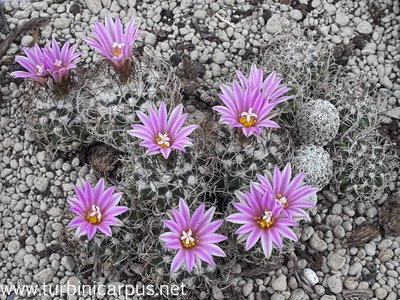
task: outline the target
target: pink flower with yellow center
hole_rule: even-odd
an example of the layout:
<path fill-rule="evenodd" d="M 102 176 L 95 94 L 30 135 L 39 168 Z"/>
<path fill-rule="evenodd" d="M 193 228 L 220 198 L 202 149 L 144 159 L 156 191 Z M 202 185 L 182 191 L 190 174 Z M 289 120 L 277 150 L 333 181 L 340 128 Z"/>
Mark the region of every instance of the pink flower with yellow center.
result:
<path fill-rule="evenodd" d="M 136 124 L 132 125 L 133 130 L 128 131 L 128 133 L 144 140 L 139 144 L 148 149 L 147 153 L 150 155 L 160 153 L 166 158 L 168 158 L 172 150 L 174 149 L 184 152 L 186 147 L 192 146 L 192 139 L 187 136 L 199 126 L 195 125 L 191 125 L 184 127 L 182 127 L 187 117 L 187 114 L 183 114 L 183 107 L 181 104 L 172 110 L 169 116 L 167 110 L 165 102 L 162 102 L 158 111 L 151 108 L 148 116 L 137 110 L 137 114 L 142 124 Z"/>
<path fill-rule="evenodd" d="M 248 79 L 241 72 L 237 72 L 239 81 L 234 80 L 231 87 L 222 84 L 221 89 L 222 93 L 219 96 L 225 106 L 216 106 L 212 108 L 221 114 L 220 122 L 236 128 L 241 128 L 245 136 L 248 137 L 253 134 L 260 135 L 263 128 L 279 128 L 278 124 L 270 119 L 275 115 L 272 111 L 276 105 L 291 98 L 282 96 L 289 89 L 280 84 L 282 78 L 277 78 L 274 72 L 269 75 L 264 81 L 263 78 L 263 70 L 252 66 Z"/>
<path fill-rule="evenodd" d="M 226 217 L 228 221 L 239 224 L 243 224 L 236 232 L 236 234 L 247 235 L 247 239 L 245 249 L 250 250 L 261 238 L 261 244 L 264 254 L 268 259 L 271 255 L 274 244 L 279 250 L 282 246 L 282 236 L 294 241 L 298 240 L 291 227 L 298 225 L 295 221 L 282 214 L 283 206 L 277 203 L 272 193 L 268 192 L 262 193 L 251 184 L 249 192 L 245 193 L 237 192 L 236 195 L 239 199 L 239 203 L 233 203 L 233 205 L 239 212 Z"/>
<path fill-rule="evenodd" d="M 257 68 L 256 65 L 252 65 L 247 79 L 241 71 L 236 71 L 237 76 L 243 88 L 249 88 L 258 89 L 269 102 L 279 104 L 292 98 L 289 96 L 282 96 L 290 90 L 286 86 L 281 84 L 283 79 L 277 76 L 275 71 L 271 73 L 264 79 L 264 72 L 262 68 Z"/>
<path fill-rule="evenodd" d="M 42 50 L 37 43 L 33 49 L 25 48 L 23 50 L 27 56 L 16 56 L 15 60 L 23 67 L 27 70 L 25 71 L 16 71 L 11 73 L 11 75 L 17 78 L 27 78 L 36 81 L 42 85 L 46 87 L 48 74 L 45 64 L 44 56 Z"/>
<path fill-rule="evenodd" d="M 68 200 L 71 206 L 71 211 L 78 215 L 67 225 L 70 227 L 77 227 L 76 235 L 80 236 L 86 233 L 89 241 L 93 238 L 97 230 L 99 230 L 107 236 L 111 236 L 112 232 L 110 226 L 119 226 L 123 223 L 115 217 L 129 210 L 128 208 L 123 206 L 117 206 L 123 194 L 121 193 L 114 193 L 115 189 L 113 186 L 105 189 L 104 180 L 102 177 L 93 189 L 89 181 L 86 181 L 82 187 L 75 187 L 76 197 Z"/>
<path fill-rule="evenodd" d="M 133 18 L 129 21 L 124 30 L 120 19 L 116 16 L 115 23 L 109 15 L 105 15 L 105 25 L 102 24 L 96 21 L 92 32 L 94 37 L 87 37 L 82 39 L 109 60 L 110 60 L 115 68 L 122 71 L 124 65 L 127 60 L 131 61 L 131 56 L 133 45 L 138 37 L 139 26 L 135 24 L 135 18 Z"/>
<path fill-rule="evenodd" d="M 211 208 L 205 212 L 205 205 L 201 204 L 191 217 L 190 212 L 185 200 L 179 199 L 179 209 L 173 209 L 171 219 L 164 221 L 164 225 L 172 231 L 161 234 L 160 238 L 164 243 L 164 247 L 178 250 L 171 264 L 171 272 L 176 272 L 183 264 L 190 273 L 195 265 L 200 266 L 202 260 L 211 265 L 215 266 L 214 256 L 225 257 L 224 251 L 215 244 L 228 239 L 223 235 L 214 232 L 222 225 L 222 220 L 211 221 L 216 208 Z"/>
<path fill-rule="evenodd" d="M 305 218 L 306 220 L 310 220 L 309 215 L 304 209 L 311 208 L 316 205 L 307 199 L 308 198 L 316 193 L 317 189 L 307 185 L 304 185 L 303 181 L 305 176 L 306 175 L 302 172 L 298 174 L 291 180 L 292 174 L 291 164 L 287 164 L 282 172 L 275 165 L 273 176 L 264 176 L 257 174 L 260 183 L 254 183 L 255 187 L 262 192 L 269 192 L 273 194 L 277 203 L 283 206 L 283 213 L 287 215 L 290 218 L 296 217 L 297 218 Z"/>
<path fill-rule="evenodd" d="M 47 44 L 43 51 L 44 55 L 45 63 L 47 69 L 49 73 L 53 78 L 56 83 L 61 83 L 65 80 L 69 78 L 70 70 L 75 68 L 81 54 L 80 52 L 76 52 L 77 45 L 70 46 L 70 42 L 68 41 L 63 45 L 61 50 L 58 42 L 54 39 L 52 39 L 51 43 Z"/>

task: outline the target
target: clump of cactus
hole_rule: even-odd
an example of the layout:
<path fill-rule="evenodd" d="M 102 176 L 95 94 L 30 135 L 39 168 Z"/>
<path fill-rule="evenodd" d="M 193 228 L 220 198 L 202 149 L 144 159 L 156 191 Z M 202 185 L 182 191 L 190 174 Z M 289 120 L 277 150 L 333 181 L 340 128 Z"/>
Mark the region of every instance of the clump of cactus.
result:
<path fill-rule="evenodd" d="M 220 171 L 223 175 L 221 178 L 222 189 L 228 192 L 233 192 L 240 189 L 244 186 L 248 185 L 250 181 L 254 180 L 257 173 L 263 174 L 272 169 L 274 165 L 282 165 L 291 155 L 291 142 L 287 132 L 283 129 L 277 129 L 270 131 L 264 132 L 259 136 L 254 136 L 247 138 L 233 129 L 228 127 L 219 127 L 216 138 L 216 156 L 218 160 Z"/>
<path fill-rule="evenodd" d="M 296 113 L 295 120 L 296 128 L 298 131 L 298 138 L 301 144 L 312 144 L 321 146 L 325 146 L 334 139 L 338 132 L 340 123 L 339 114 L 334 105 L 328 101 L 317 99 L 319 100 L 312 100 L 305 103 L 300 107 Z"/>
<path fill-rule="evenodd" d="M 279 43 L 275 43 L 266 47 L 264 54 L 259 57 L 262 67 L 273 69 L 280 74 L 284 74 L 285 78 L 292 88 L 293 100 L 288 102 L 282 114 L 278 117 L 279 123 L 284 125 L 289 131 L 294 140 L 323 146 L 329 155 L 333 165 L 333 175 L 330 184 L 337 193 L 345 195 L 351 199 L 368 201 L 377 198 L 393 180 L 393 174 L 399 166 L 399 162 L 395 156 L 390 142 L 378 132 L 379 121 L 377 117 L 379 113 L 378 104 L 374 96 L 374 92 L 361 84 L 366 81 L 361 77 L 347 75 L 335 63 L 332 49 L 327 46 L 308 39 L 288 39 Z M 310 111 L 309 107 L 315 105 L 319 99 L 324 99 L 326 110 L 330 110 L 332 114 L 328 128 L 332 135 L 337 132 L 333 140 L 329 140 L 327 129 L 321 124 L 328 124 L 323 120 L 312 125 L 308 120 L 309 116 L 301 110 L 305 107 Z M 339 127 L 337 123 L 337 114 L 334 110 L 338 112 L 339 118 Z M 360 160 L 364 160 L 365 164 L 359 164 Z M 327 137 L 321 140 L 322 135 Z M 363 149 L 360 151 L 354 149 Z"/>
<path fill-rule="evenodd" d="M 179 82 L 170 65 L 155 56 L 150 50 L 139 57 L 132 60 L 132 77 L 127 83 L 121 83 L 116 80 L 114 71 L 104 62 L 100 62 L 96 68 L 81 71 L 80 78 L 75 80 L 68 94 L 58 95 L 46 90 L 37 91 L 33 98 L 32 108 L 29 112 L 29 117 L 33 128 L 41 138 L 46 140 L 54 149 L 68 151 L 73 147 L 75 149 L 81 145 L 100 141 L 111 145 L 119 150 L 126 152 L 131 148 L 131 138 L 124 133 L 129 126 L 137 120 L 135 110 L 147 108 L 162 101 L 168 100 L 172 102 L 180 101 L 179 88 Z"/>
<path fill-rule="evenodd" d="M 385 190 L 396 177 L 396 169 L 398 166 L 398 159 L 392 146 L 390 141 L 379 133 L 376 129 L 370 128 L 358 132 L 354 131 L 340 137 L 330 148 L 333 153 L 332 157 L 334 164 L 335 175 L 333 184 L 350 198 L 369 201 L 379 199 L 383 194 Z"/>
<path fill-rule="evenodd" d="M 72 150 L 81 144 L 102 143 L 121 156 L 110 180 L 122 194 L 114 194 L 114 186 L 106 193 L 101 179 L 92 192 L 90 184 L 76 190 L 77 198 L 70 199 L 72 213 L 78 214 L 69 225 L 77 228 L 77 236 L 87 233 L 90 241 L 98 228 L 103 232 L 88 249 L 108 272 L 107 266 L 119 266 L 129 274 L 136 273 L 146 282 L 158 283 L 176 281 L 183 282 L 188 288 L 228 282 L 236 263 L 243 261 L 260 264 L 280 253 L 291 250 L 299 220 L 310 220 L 306 210 L 315 206 L 315 192 L 331 183 L 338 191 L 364 198 L 384 189 L 396 164 L 391 164 L 392 157 L 384 139 L 376 133 L 376 112 L 356 94 L 346 92 L 346 84 L 332 74 L 331 50 L 306 40 L 289 40 L 269 47 L 261 58 L 263 68 L 251 67 L 248 76 L 238 71 L 231 85 L 221 85 L 220 104 L 212 108 L 221 116 L 218 126 L 211 115 L 203 124 L 188 124 L 179 93 L 179 83 L 170 65 L 145 50 L 144 55 L 132 57 L 131 52 L 138 31 L 132 20 L 127 24 L 124 41 L 117 40 L 103 46 L 102 41 L 110 27 L 120 32 L 123 26 L 117 18 L 115 22 L 106 16 L 106 26 L 96 22 L 93 36 L 85 41 L 107 58 L 107 68 L 103 61 L 88 70 L 70 72 L 68 66 L 75 67 L 75 55 L 65 64 L 57 58 L 50 64 L 25 65 L 29 72 L 17 76 L 31 78 L 48 88 L 35 95 L 30 115 L 39 136 L 63 150 Z M 300 133 L 298 140 L 306 144 L 294 149 L 293 142 Z M 26 52 L 41 59 L 39 48 L 35 53 Z M 115 206 L 119 200 L 129 208 Z M 285 74 L 285 85 L 282 80 L 277 74 Z M 277 70 L 265 76 L 264 70 Z M 238 225 L 223 224 L 223 219 Z M 48 92 L 53 83 L 57 88 Z M 101 194 L 101 200 L 91 196 Z M 212 258 L 217 257 L 219 265 Z"/>

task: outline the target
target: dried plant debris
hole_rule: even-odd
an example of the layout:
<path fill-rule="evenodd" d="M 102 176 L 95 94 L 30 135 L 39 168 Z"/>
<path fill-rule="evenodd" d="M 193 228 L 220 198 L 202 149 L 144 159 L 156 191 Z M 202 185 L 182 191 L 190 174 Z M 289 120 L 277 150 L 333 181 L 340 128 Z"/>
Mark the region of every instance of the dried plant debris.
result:
<path fill-rule="evenodd" d="M 276 270 L 282 266 L 282 261 L 278 260 L 269 261 L 265 266 L 249 265 L 247 269 L 238 274 L 238 276 L 243 277 L 256 277 L 270 272 Z"/>
<path fill-rule="evenodd" d="M 47 17 L 39 17 L 31 19 L 24 24 L 12 30 L 6 38 L 0 44 L 0 57 L 4 56 L 7 51 L 7 50 L 11 44 L 15 39 L 18 36 L 23 32 L 32 28 L 43 26 L 47 24 L 48 23 L 50 19 Z"/>
<path fill-rule="evenodd" d="M 382 227 L 386 234 L 400 235 L 400 194 L 396 193 L 391 196 L 384 204 L 382 208 L 380 209 L 379 213 L 379 217 L 380 223 Z"/>
<path fill-rule="evenodd" d="M 351 234 L 348 239 L 346 243 L 348 247 L 353 247 L 362 246 L 364 245 L 378 236 L 381 232 L 381 230 L 379 224 L 375 223 L 365 223 L 360 226 L 351 232 Z"/>
<path fill-rule="evenodd" d="M 362 290 L 344 290 L 343 292 L 343 296 L 345 300 L 367 300 L 373 298 L 374 295 L 372 290 L 366 289 Z"/>
<path fill-rule="evenodd" d="M 119 158 L 121 153 L 116 149 L 106 144 L 102 143 L 96 143 L 91 145 L 90 145 L 85 149 L 83 151 L 83 157 L 84 161 L 90 165 L 95 171 L 102 175 L 110 175 L 115 174 L 120 164 Z"/>

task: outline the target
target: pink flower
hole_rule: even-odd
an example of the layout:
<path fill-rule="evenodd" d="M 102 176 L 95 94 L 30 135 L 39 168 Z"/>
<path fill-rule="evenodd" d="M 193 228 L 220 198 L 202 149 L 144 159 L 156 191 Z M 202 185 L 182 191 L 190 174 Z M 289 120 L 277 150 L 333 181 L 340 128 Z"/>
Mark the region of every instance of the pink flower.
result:
<path fill-rule="evenodd" d="M 188 272 L 191 272 L 195 264 L 200 265 L 202 260 L 215 267 L 215 262 L 212 256 L 225 257 L 224 251 L 215 244 L 227 239 L 224 235 L 214 233 L 222 224 L 222 220 L 211 221 L 216 208 L 211 208 L 205 212 L 205 205 L 201 204 L 191 217 L 189 209 L 184 199 L 179 199 L 179 210 L 173 209 L 171 220 L 164 220 L 164 225 L 172 231 L 161 234 L 160 239 L 165 242 L 164 247 L 178 250 L 171 264 L 171 272 L 176 272 L 184 263 Z"/>
<path fill-rule="evenodd" d="M 46 86 L 46 78 L 48 77 L 48 73 L 45 64 L 43 53 L 41 48 L 36 43 L 33 49 L 25 48 L 23 50 L 27 56 L 17 56 L 16 61 L 28 71 L 16 71 L 11 73 L 11 75 L 17 78 L 28 78 L 38 82 L 42 85 Z"/>
<path fill-rule="evenodd" d="M 297 217 L 303 218 L 310 220 L 308 213 L 303 210 L 305 208 L 311 208 L 315 206 L 311 201 L 306 199 L 317 192 L 317 189 L 303 184 L 303 181 L 305 174 L 302 172 L 297 175 L 291 181 L 292 171 L 290 164 L 287 164 L 282 172 L 275 166 L 273 177 L 265 177 L 259 174 L 256 175 L 261 183 L 255 183 L 255 187 L 262 192 L 271 192 L 277 203 L 279 203 L 283 208 L 283 212 L 288 218 Z"/>
<path fill-rule="evenodd" d="M 226 217 L 228 221 L 239 224 L 244 224 L 234 233 L 242 235 L 248 235 L 247 238 L 245 249 L 250 250 L 261 238 L 261 245 L 264 253 L 267 258 L 271 256 L 273 245 L 280 249 L 282 246 L 282 236 L 294 241 L 298 241 L 296 236 L 290 227 L 297 225 L 296 221 L 286 217 L 282 212 L 283 206 L 277 203 L 271 192 L 262 193 L 251 184 L 249 192 L 245 193 L 237 192 L 237 196 L 240 202 L 232 204 L 239 212 Z"/>
<path fill-rule="evenodd" d="M 110 187 L 105 190 L 104 180 L 102 177 L 96 185 L 94 189 L 91 186 L 90 182 L 86 181 L 83 187 L 75 187 L 76 197 L 68 200 L 71 206 L 71 211 L 78 215 L 69 223 L 68 227 L 77 227 L 76 235 L 80 236 L 86 233 L 88 236 L 88 240 L 91 240 L 94 236 L 97 230 L 99 230 L 109 237 L 112 233 L 110 226 L 114 226 L 122 225 L 122 222 L 115 217 L 127 211 L 128 207 L 117 206 L 123 194 L 119 193 L 113 194 L 116 187 Z"/>
<path fill-rule="evenodd" d="M 276 76 L 276 72 L 270 73 L 264 81 L 264 72 L 262 68 L 258 68 L 254 65 L 252 65 L 248 78 L 245 77 L 244 74 L 239 71 L 235 71 L 243 88 L 258 89 L 269 102 L 277 104 L 286 101 L 292 98 L 289 96 L 282 96 L 289 91 L 289 88 L 281 84 L 282 78 Z"/>
<path fill-rule="evenodd" d="M 279 128 L 278 124 L 270 119 L 273 117 L 273 108 L 279 103 L 290 98 L 288 97 L 282 97 L 283 93 L 287 92 L 288 89 L 280 84 L 281 79 L 277 79 L 274 72 L 263 82 L 263 74 L 262 70 L 252 66 L 248 80 L 242 73 L 238 72 L 239 81 L 233 81 L 232 88 L 225 85 L 221 85 L 222 92 L 219 96 L 225 106 L 216 106 L 212 108 L 221 114 L 220 122 L 234 127 L 241 128 L 245 136 L 248 137 L 253 134 L 260 135 L 263 127 L 270 128 Z"/>
<path fill-rule="evenodd" d="M 192 145 L 192 139 L 187 136 L 199 126 L 195 125 L 191 125 L 186 127 L 182 127 L 185 120 L 186 120 L 187 114 L 183 114 L 183 106 L 180 104 L 168 115 L 165 102 L 162 102 L 158 111 L 150 108 L 148 116 L 137 110 L 137 115 L 143 124 L 136 124 L 132 125 L 133 130 L 128 131 L 128 133 L 143 140 L 140 145 L 147 148 L 150 155 L 160 153 L 167 159 L 170 155 L 171 151 L 175 149 L 184 152 L 185 148 Z"/>
<path fill-rule="evenodd" d="M 135 18 L 132 18 L 128 23 L 124 32 L 121 20 L 117 17 L 114 22 L 110 16 L 106 14 L 105 21 L 105 26 L 102 24 L 96 21 L 92 32 L 94 37 L 83 38 L 87 43 L 112 62 L 116 69 L 122 70 L 123 67 L 126 61 L 130 59 L 133 45 L 138 36 L 138 25 L 135 24 Z"/>
<path fill-rule="evenodd" d="M 56 83 L 61 83 L 65 80 L 69 78 L 70 70 L 76 68 L 76 64 L 79 60 L 81 53 L 75 52 L 77 46 L 76 44 L 70 47 L 70 43 L 71 42 L 67 41 L 60 50 L 58 42 L 54 39 L 52 39 L 51 43 L 47 44 L 43 51 L 44 55 L 45 63 L 47 69 L 49 73 L 53 78 Z"/>

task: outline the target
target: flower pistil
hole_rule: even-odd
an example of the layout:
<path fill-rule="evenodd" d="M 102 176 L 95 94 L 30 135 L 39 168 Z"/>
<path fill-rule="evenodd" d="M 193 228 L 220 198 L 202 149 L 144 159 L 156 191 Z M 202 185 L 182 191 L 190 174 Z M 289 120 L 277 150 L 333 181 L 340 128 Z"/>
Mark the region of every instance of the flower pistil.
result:
<path fill-rule="evenodd" d="M 122 49 L 124 48 L 125 44 L 123 43 L 114 42 L 112 47 L 113 49 L 113 53 L 114 57 L 119 57 L 122 53 Z"/>
<path fill-rule="evenodd" d="M 180 239 L 183 247 L 188 249 L 193 247 L 194 246 L 195 246 L 198 241 L 192 236 L 193 234 L 192 230 L 190 228 L 187 232 L 184 230 L 182 231 L 182 235 Z"/>
<path fill-rule="evenodd" d="M 169 148 L 170 146 L 170 138 L 167 133 L 161 134 L 160 132 L 157 138 L 156 136 L 156 143 L 162 148 Z"/>
<path fill-rule="evenodd" d="M 253 112 L 253 108 L 251 106 L 248 111 L 249 112 L 242 112 L 241 117 L 239 121 L 243 126 L 247 128 L 252 126 L 256 123 L 258 115 Z"/>
<path fill-rule="evenodd" d="M 272 211 L 265 209 L 264 214 L 261 216 L 255 217 L 256 221 L 257 219 L 257 224 L 259 224 L 262 229 L 269 228 L 271 227 L 274 222 L 274 219 L 272 215 Z"/>
<path fill-rule="evenodd" d="M 276 195 L 276 201 L 280 203 L 282 206 L 286 208 L 288 205 L 288 199 L 285 197 L 280 193 Z"/>
<path fill-rule="evenodd" d="M 90 224 L 95 225 L 99 224 L 102 218 L 102 215 L 100 207 L 96 205 L 92 205 L 92 207 L 85 215 L 86 219 Z"/>

